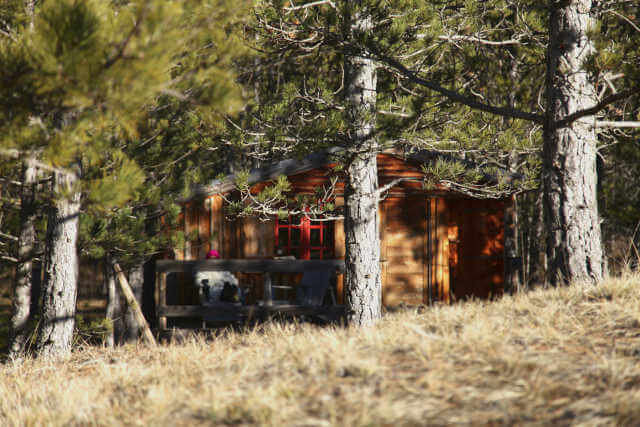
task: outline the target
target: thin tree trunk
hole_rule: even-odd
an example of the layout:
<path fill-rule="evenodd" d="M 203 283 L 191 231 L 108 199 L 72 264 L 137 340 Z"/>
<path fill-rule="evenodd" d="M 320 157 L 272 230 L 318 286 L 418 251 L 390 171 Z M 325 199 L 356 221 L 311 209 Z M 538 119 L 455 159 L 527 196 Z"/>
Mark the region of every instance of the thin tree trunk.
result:
<path fill-rule="evenodd" d="M 141 335 L 142 331 L 142 325 L 139 325 L 132 307 L 127 306 L 124 319 L 124 329 L 123 342 L 128 343 L 137 342 Z M 134 296 L 140 307 L 142 307 L 142 303 L 144 279 L 144 273 L 143 264 L 140 264 L 130 270 L 129 275 L 129 284 Z"/>
<path fill-rule="evenodd" d="M 122 305 L 119 291 L 116 282 L 116 278 L 114 268 L 114 264 L 110 257 L 106 257 L 104 264 L 104 278 L 107 291 L 107 297 L 106 318 L 111 321 L 112 329 L 110 333 L 106 338 L 105 343 L 109 348 L 121 342 L 123 334 L 124 325 L 123 322 Z"/>
<path fill-rule="evenodd" d="M 143 336 L 146 343 L 152 346 L 156 346 L 157 344 L 152 332 L 148 325 L 140 307 L 126 277 L 117 263 L 113 265 L 115 273 L 120 286 L 120 290 L 127 304 L 132 310 L 132 311 L 137 318 L 137 322 L 141 327 Z"/>
<path fill-rule="evenodd" d="M 18 360 L 24 355 L 29 334 L 28 323 L 30 316 L 33 268 L 32 263 L 36 242 L 36 232 L 35 228 L 36 210 L 35 202 L 37 170 L 34 163 L 29 159 L 23 162 L 21 198 L 20 221 L 20 229 L 17 256 L 18 260 L 15 273 L 11 323 L 11 336 L 9 352 L 9 357 L 14 360 Z"/>
<path fill-rule="evenodd" d="M 60 358 L 70 355 L 75 321 L 78 271 L 78 259 L 76 249 L 76 244 L 78 232 L 78 218 L 80 206 L 80 193 L 74 188 L 77 180 L 75 175 L 60 172 L 56 172 L 54 178 L 54 188 L 61 191 L 54 191 L 58 198 L 49 209 L 46 244 L 45 278 L 42 288 L 42 301 L 40 325 L 36 346 L 38 356 L 48 358 Z M 67 195 L 59 195 L 62 191 Z"/>
<path fill-rule="evenodd" d="M 376 87 L 376 67 L 372 60 L 347 53 L 345 57 L 346 91 L 347 111 L 351 135 L 351 144 L 347 150 L 348 154 L 345 193 L 345 218 L 344 222 L 346 250 L 345 259 L 345 271 L 347 318 L 349 324 L 362 327 L 374 324 L 381 316 L 381 293 L 380 248 L 377 211 L 378 205 L 378 190 L 376 155 L 379 148 L 375 135 Z M 356 13 L 352 18 L 352 32 L 365 31 L 371 27 L 371 20 Z"/>
<path fill-rule="evenodd" d="M 577 280 L 598 281 L 602 279 L 603 265 L 600 228 L 596 195 L 596 138 L 593 116 L 587 116 L 564 127 L 557 127 L 556 123 L 576 111 L 593 106 L 595 102 L 595 89 L 585 70 L 585 63 L 594 49 L 587 33 L 592 29 L 591 0 L 575 0 L 563 3 L 562 7 L 554 6 L 555 1 L 550 1 L 550 28 L 547 64 L 547 113 L 543 137 L 543 176 L 545 225 L 548 233 L 547 248 L 549 268 L 548 275 L 551 285 L 566 284 Z"/>
<path fill-rule="evenodd" d="M 512 201 L 507 203 L 504 214 L 504 266 L 505 272 L 504 287 L 505 292 L 510 294 L 521 291 L 522 286 L 520 278 L 521 270 L 521 259 L 518 255 L 518 239 L 517 232 L 518 226 L 516 198 L 513 196 Z"/>
<path fill-rule="evenodd" d="M 546 274 L 547 268 L 546 253 L 542 247 L 544 241 L 545 231 L 543 225 L 544 223 L 542 203 L 543 194 L 538 190 L 532 203 L 532 207 L 530 219 L 530 224 L 528 232 L 528 281 L 527 286 L 532 287 L 536 285 L 544 285 L 546 282 Z"/>

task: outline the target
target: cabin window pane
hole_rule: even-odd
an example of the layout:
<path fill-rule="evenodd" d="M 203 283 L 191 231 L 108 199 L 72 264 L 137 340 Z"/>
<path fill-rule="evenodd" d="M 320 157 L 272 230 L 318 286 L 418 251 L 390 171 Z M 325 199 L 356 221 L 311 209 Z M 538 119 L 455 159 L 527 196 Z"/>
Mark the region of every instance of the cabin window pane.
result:
<path fill-rule="evenodd" d="M 289 231 L 287 227 L 279 227 L 278 232 L 278 241 L 277 246 L 280 248 L 284 248 L 288 246 L 289 235 Z"/>
<path fill-rule="evenodd" d="M 293 255 L 300 259 L 332 259 L 334 252 L 334 225 L 333 221 L 320 221 L 314 222 L 306 217 L 292 217 L 284 221 L 280 220 L 276 221 L 276 255 Z"/>
<path fill-rule="evenodd" d="M 310 242 L 311 246 L 321 246 L 322 243 L 321 234 L 322 229 L 320 225 L 320 227 L 312 227 L 310 230 Z"/>
<path fill-rule="evenodd" d="M 298 247 L 300 246 L 301 238 L 301 228 L 296 227 L 292 227 L 291 230 L 291 246 Z"/>

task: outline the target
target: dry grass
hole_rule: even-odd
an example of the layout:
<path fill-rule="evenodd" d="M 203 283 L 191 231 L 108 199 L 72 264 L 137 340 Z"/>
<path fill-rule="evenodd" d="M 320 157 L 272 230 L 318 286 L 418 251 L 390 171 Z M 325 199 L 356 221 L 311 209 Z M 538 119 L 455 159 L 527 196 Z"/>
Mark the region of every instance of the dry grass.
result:
<path fill-rule="evenodd" d="M 209 341 L 199 338 L 153 350 L 131 347 L 114 350 L 95 348 L 79 349 L 69 361 L 52 363 L 30 360 L 21 365 L 0 367 L 0 424 L 5 425 L 205 425 L 236 424 L 284 425 L 408 425 L 471 424 L 640 425 L 640 276 L 627 275 L 596 287 L 578 286 L 568 289 L 542 290 L 492 303 L 478 302 L 389 315 L 376 328 L 360 331 L 343 328 L 320 328 L 307 325 L 272 324 L 242 333 L 232 332 Z"/>

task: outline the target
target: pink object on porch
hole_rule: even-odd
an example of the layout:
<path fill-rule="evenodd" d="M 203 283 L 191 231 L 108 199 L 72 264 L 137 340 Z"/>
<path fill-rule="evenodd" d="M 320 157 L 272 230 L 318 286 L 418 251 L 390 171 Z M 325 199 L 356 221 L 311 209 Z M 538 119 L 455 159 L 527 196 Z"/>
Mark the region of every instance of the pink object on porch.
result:
<path fill-rule="evenodd" d="M 217 250 L 213 249 L 214 250 L 210 250 L 206 255 L 206 259 L 210 259 L 213 258 L 217 259 L 220 258 L 220 254 Z"/>

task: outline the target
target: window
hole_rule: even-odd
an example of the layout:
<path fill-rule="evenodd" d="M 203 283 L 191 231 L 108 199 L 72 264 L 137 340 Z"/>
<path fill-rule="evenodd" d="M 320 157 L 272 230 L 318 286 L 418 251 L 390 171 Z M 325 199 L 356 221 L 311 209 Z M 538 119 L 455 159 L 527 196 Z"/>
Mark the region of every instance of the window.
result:
<path fill-rule="evenodd" d="M 292 255 L 299 259 L 331 259 L 334 255 L 334 221 L 311 221 L 308 217 L 300 216 L 291 216 L 287 219 L 277 219 L 275 228 L 276 252 L 279 255 Z"/>

